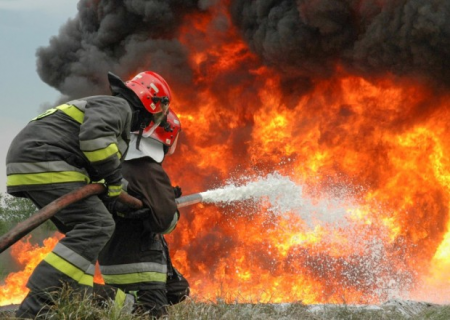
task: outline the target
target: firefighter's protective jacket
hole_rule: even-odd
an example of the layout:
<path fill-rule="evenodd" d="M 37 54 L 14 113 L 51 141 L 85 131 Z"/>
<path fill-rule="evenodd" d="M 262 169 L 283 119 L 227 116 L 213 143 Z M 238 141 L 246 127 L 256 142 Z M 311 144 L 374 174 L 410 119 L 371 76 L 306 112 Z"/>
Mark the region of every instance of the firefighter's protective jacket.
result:
<path fill-rule="evenodd" d="M 143 157 L 135 159 L 124 161 L 122 171 L 124 178 L 128 183 L 127 190 L 130 194 L 134 194 L 141 198 L 145 207 L 151 208 L 152 212 L 145 221 L 153 233 L 167 233 L 171 231 L 170 229 L 178 218 L 177 206 L 173 189 L 170 179 L 160 163 L 158 163 L 149 157 Z"/>
<path fill-rule="evenodd" d="M 113 235 L 100 254 L 99 259 L 101 271 L 106 284 L 116 286 L 125 290 L 146 290 L 165 287 L 167 276 L 171 271 L 170 259 L 164 239 L 159 233 L 168 232 L 178 220 L 178 213 L 171 181 L 161 165 L 149 157 L 143 157 L 124 162 L 122 171 L 124 179 L 128 181 L 127 191 L 131 194 L 142 198 L 144 205 L 152 209 L 152 213 L 144 220 L 125 219 L 120 217 L 116 217 L 116 228 Z M 129 145 L 132 149 L 133 144 Z"/>
<path fill-rule="evenodd" d="M 7 155 L 6 163 L 7 167 L 7 192 L 16 196 L 22 196 L 22 191 L 37 190 L 43 190 L 53 188 L 52 184 L 61 184 L 79 182 L 88 183 L 92 181 L 103 179 L 108 183 L 116 183 L 121 181 L 121 159 L 126 153 L 130 137 L 130 129 L 132 113 L 128 102 L 120 97 L 112 96 L 93 96 L 71 101 L 49 110 L 33 119 L 13 140 Z"/>

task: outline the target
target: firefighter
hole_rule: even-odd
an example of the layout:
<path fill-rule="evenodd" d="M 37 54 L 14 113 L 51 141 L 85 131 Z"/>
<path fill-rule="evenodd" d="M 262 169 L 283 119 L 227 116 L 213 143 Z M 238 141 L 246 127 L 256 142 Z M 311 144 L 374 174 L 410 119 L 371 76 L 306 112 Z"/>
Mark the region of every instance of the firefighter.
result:
<path fill-rule="evenodd" d="M 29 198 L 39 209 L 58 198 L 82 186 L 95 181 L 104 181 L 107 191 L 104 196 L 113 204 L 122 190 L 121 182 L 122 178 L 121 168 L 122 160 L 127 153 L 131 131 L 138 130 L 142 134 L 145 127 L 152 121 L 158 123 L 167 115 L 170 100 L 169 88 L 165 80 L 155 72 L 145 71 L 125 83 L 114 74 L 108 72 L 108 79 L 112 95 L 91 96 L 71 101 L 48 110 L 30 121 L 13 140 L 6 157 L 7 175 L 7 192 L 13 196 Z M 51 219 L 59 231 L 65 235 L 54 248 L 37 266 L 27 282 L 29 293 L 21 304 L 16 314 L 19 317 L 33 317 L 48 312 L 51 303 L 50 292 L 57 292 L 66 285 L 76 293 L 92 294 L 94 265 L 98 258 L 99 253 L 111 236 L 115 227 L 114 220 L 99 196 L 92 196 L 64 208 Z M 125 300 L 126 294 L 119 294 L 117 299 Z"/>
<path fill-rule="evenodd" d="M 152 124 L 146 128 L 141 140 L 136 132 L 131 135 L 130 149 L 123 164 L 122 172 L 127 185 L 126 189 L 129 194 L 142 199 L 145 208 L 135 211 L 118 202 L 111 210 L 116 220 L 116 228 L 113 235 L 99 255 L 100 269 L 106 284 L 117 287 L 128 293 L 132 293 L 136 296 L 135 314 L 149 314 L 150 318 L 163 316 L 167 314 L 167 306 L 181 302 L 189 293 L 189 285 L 186 279 L 172 265 L 164 235 L 171 232 L 178 222 L 179 216 L 175 198 L 181 196 L 181 188 L 172 186 L 170 179 L 161 165 L 165 157 L 174 153 L 181 128 L 180 120 L 170 109 L 166 120 L 159 125 Z"/>

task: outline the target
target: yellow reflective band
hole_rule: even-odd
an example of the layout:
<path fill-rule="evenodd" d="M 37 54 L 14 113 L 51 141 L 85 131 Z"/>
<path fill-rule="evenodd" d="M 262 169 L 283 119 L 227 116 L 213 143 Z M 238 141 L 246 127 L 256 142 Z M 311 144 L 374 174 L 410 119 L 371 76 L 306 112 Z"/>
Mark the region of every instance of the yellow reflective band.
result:
<path fill-rule="evenodd" d="M 58 110 L 54 108 L 50 108 L 52 109 L 49 109 L 37 116 L 30 121 L 33 121 L 38 120 L 47 116 L 51 114 L 52 114 Z"/>
<path fill-rule="evenodd" d="M 82 285 L 93 287 L 93 276 L 88 274 L 84 274 L 80 280 L 78 280 L 78 283 Z"/>
<path fill-rule="evenodd" d="M 81 124 L 84 120 L 84 112 L 80 110 L 76 107 L 72 105 L 70 105 L 64 104 L 57 107 L 55 108 L 59 110 L 60 110 L 66 114 L 77 122 Z"/>
<path fill-rule="evenodd" d="M 90 162 L 95 162 L 104 160 L 111 156 L 115 154 L 120 158 L 121 156 L 118 150 L 117 144 L 113 143 L 108 146 L 108 147 L 94 151 L 85 151 L 83 152 Z"/>
<path fill-rule="evenodd" d="M 7 176 L 7 186 L 31 185 L 48 184 L 56 183 L 73 182 L 82 182 L 89 183 L 90 181 L 89 177 L 82 173 L 73 171 L 62 171 L 60 172 L 47 172 L 39 173 L 19 174 L 15 174 Z"/>
<path fill-rule="evenodd" d="M 113 275 L 102 275 L 106 284 L 130 284 L 144 282 L 160 282 L 165 283 L 167 280 L 167 273 L 151 272 L 142 272 L 140 273 L 125 274 Z"/>
<path fill-rule="evenodd" d="M 117 186 L 113 185 L 112 186 L 108 186 L 108 196 L 111 197 L 119 196 L 122 190 L 122 186 L 120 185 Z"/>
<path fill-rule="evenodd" d="M 89 286 L 93 287 L 93 276 L 91 275 L 85 274 L 85 272 L 76 267 L 60 257 L 52 252 L 51 252 L 43 259 L 53 267 L 71 278 L 83 285 Z"/>

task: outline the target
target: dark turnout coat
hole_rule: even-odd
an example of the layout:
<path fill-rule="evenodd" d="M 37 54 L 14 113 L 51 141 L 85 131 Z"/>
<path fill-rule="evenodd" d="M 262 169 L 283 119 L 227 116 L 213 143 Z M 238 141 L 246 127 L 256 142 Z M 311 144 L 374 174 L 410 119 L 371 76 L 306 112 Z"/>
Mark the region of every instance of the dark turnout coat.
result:
<path fill-rule="evenodd" d="M 9 149 L 6 160 L 7 174 L 7 192 L 16 196 L 23 196 L 22 191 L 53 189 L 55 184 L 80 183 L 88 183 L 93 180 L 105 179 L 109 183 L 120 183 L 121 178 L 120 163 L 127 150 L 130 137 L 131 109 L 127 101 L 121 98 L 113 96 L 94 96 L 68 102 L 55 108 L 48 110 L 35 118 L 14 138 Z"/>

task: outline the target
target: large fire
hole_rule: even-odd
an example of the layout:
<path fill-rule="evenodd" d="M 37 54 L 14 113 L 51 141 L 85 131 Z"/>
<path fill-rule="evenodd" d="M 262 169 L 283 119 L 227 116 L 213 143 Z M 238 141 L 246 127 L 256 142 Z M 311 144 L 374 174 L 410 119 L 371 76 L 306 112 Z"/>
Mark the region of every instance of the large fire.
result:
<path fill-rule="evenodd" d="M 229 179 L 247 176 L 259 177 L 276 172 L 291 179 L 304 188 L 302 196 L 317 204 L 332 199 L 346 214 L 337 216 L 337 208 L 330 208 L 319 218 L 307 223 L 303 215 L 296 212 L 273 213 L 269 203 L 236 203 L 225 206 L 201 204 L 181 209 L 181 222 L 168 239 L 174 264 L 190 281 L 192 294 L 202 300 L 222 299 L 241 302 L 378 303 L 392 297 L 398 297 L 448 303 L 449 292 L 450 242 L 449 221 L 450 173 L 449 94 L 428 84 L 387 74 L 371 78 L 354 74 L 335 64 L 334 77 L 312 79 L 300 91 L 297 84 L 291 88 L 270 66 L 264 66 L 232 27 L 225 9 L 227 1 L 207 13 L 187 15 L 179 34 L 180 41 L 187 49 L 195 80 L 190 87 L 175 87 L 173 108 L 180 116 L 184 130 L 177 151 L 164 165 L 175 183 L 182 187 L 184 194 L 204 191 L 220 186 Z M 13 288 L 25 288 L 9 278 L 19 274 L 23 282 L 29 273 L 10 274 L 0 292 L 1 304 L 16 303 L 26 294 L 16 295 Z M 220 33 L 211 25 L 220 23 L 226 25 Z"/>

